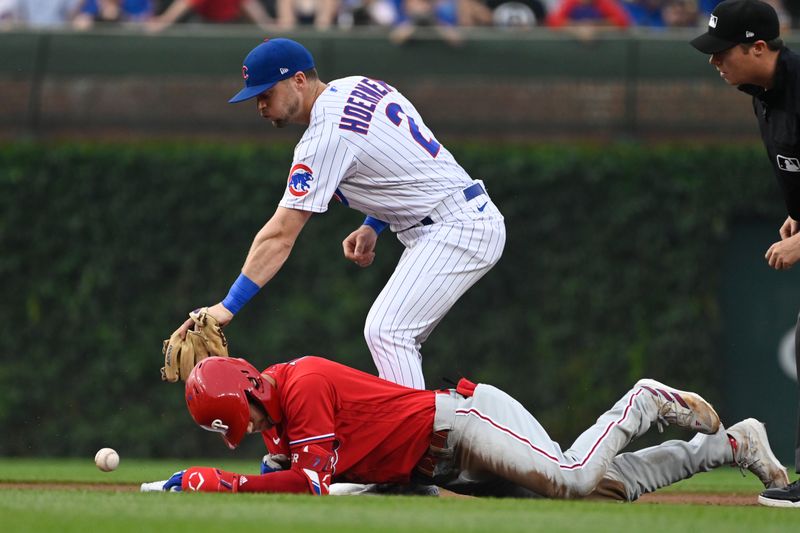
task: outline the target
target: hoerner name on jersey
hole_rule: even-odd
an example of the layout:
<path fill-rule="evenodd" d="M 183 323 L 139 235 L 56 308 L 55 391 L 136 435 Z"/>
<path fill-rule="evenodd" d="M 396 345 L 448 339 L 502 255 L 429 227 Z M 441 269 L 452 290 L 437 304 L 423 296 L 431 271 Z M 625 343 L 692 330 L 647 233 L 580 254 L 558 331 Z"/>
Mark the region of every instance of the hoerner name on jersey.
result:
<path fill-rule="evenodd" d="M 343 115 L 340 120 L 338 128 L 348 130 L 365 135 L 368 133 L 369 128 L 375 109 L 385 95 L 392 91 L 388 85 L 380 81 L 363 78 L 355 87 L 351 92 L 346 105 L 343 110 Z"/>

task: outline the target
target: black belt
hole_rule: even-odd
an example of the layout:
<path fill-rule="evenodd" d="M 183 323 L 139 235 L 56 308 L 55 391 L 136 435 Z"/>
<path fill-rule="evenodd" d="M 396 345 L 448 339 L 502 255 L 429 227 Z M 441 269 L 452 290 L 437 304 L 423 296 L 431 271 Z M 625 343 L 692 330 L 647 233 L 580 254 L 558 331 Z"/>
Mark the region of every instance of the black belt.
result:
<path fill-rule="evenodd" d="M 469 201 L 481 195 L 486 194 L 485 190 L 480 183 L 475 183 L 470 186 L 462 190 L 466 201 Z M 430 225 L 434 223 L 430 216 L 426 216 L 417 224 L 424 226 Z"/>
<path fill-rule="evenodd" d="M 416 465 L 414 469 L 415 473 L 428 478 L 433 478 L 436 466 L 443 457 L 443 453 L 447 447 L 447 441 L 449 430 L 440 430 L 432 433 L 430 444 L 425 454 Z"/>

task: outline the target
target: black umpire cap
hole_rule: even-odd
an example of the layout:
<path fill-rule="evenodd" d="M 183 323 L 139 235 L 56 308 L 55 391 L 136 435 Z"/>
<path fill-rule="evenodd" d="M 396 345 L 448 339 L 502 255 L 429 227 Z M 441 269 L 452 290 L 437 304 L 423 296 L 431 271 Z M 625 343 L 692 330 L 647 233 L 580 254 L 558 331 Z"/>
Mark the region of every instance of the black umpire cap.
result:
<path fill-rule="evenodd" d="M 725 0 L 716 6 L 710 17 L 707 32 L 691 41 L 691 45 L 705 54 L 715 54 L 728 49 L 738 44 L 753 43 L 759 40 L 769 41 L 778 38 L 780 33 L 778 16 L 772 6 L 759 0 Z"/>

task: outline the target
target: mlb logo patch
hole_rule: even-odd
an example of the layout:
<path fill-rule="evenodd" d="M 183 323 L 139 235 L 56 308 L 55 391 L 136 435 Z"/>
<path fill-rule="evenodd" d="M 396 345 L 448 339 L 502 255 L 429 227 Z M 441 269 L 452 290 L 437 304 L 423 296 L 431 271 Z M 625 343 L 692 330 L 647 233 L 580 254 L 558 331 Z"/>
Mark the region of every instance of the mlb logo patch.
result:
<path fill-rule="evenodd" d="M 777 157 L 777 163 L 779 168 L 784 171 L 789 172 L 800 172 L 800 159 L 783 156 L 778 154 Z"/>
<path fill-rule="evenodd" d="M 713 15 L 710 16 L 710 17 L 708 26 L 712 28 L 716 28 L 718 20 L 717 16 Z"/>
<path fill-rule="evenodd" d="M 296 197 L 302 197 L 308 194 L 311 188 L 312 183 L 314 179 L 312 170 L 308 166 L 301 164 L 296 164 L 291 169 L 288 181 L 288 189 L 291 194 Z"/>

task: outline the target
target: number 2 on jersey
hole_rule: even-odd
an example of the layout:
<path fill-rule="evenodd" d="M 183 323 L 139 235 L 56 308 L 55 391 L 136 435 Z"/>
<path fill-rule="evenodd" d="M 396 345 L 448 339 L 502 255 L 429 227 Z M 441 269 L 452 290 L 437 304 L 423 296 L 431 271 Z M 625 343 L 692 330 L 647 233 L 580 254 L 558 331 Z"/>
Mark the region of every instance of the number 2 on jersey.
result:
<path fill-rule="evenodd" d="M 386 113 L 390 121 L 397 126 L 401 126 L 404 117 L 406 118 L 412 138 L 419 144 L 434 158 L 438 155 L 441 146 L 432 135 L 430 139 L 425 138 L 416 122 L 413 118 L 405 114 L 400 105 L 396 103 L 390 103 L 386 109 Z"/>

